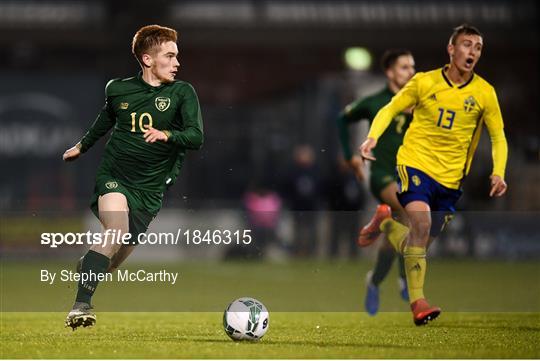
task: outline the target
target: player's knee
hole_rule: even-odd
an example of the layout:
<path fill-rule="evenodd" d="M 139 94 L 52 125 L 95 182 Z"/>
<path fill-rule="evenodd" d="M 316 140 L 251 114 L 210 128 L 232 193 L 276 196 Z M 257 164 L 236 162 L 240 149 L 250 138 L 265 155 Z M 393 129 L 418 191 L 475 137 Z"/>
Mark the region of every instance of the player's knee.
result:
<path fill-rule="evenodd" d="M 105 230 L 116 230 L 122 233 L 122 234 L 128 232 L 129 228 L 129 210 L 126 197 L 124 194 L 117 192 L 113 193 L 110 193 L 100 196 L 98 200 L 99 218 Z"/>
<path fill-rule="evenodd" d="M 100 211 L 99 214 L 100 220 L 102 224 L 105 233 L 108 230 L 114 230 L 118 233 L 124 234 L 129 231 L 129 216 L 127 212 L 121 212 L 113 211 L 115 212 Z"/>
<path fill-rule="evenodd" d="M 430 220 L 422 220 L 414 222 L 413 222 L 411 226 L 411 234 L 413 238 L 418 239 L 425 240 L 427 241 L 429 237 L 430 232 L 431 224 Z"/>

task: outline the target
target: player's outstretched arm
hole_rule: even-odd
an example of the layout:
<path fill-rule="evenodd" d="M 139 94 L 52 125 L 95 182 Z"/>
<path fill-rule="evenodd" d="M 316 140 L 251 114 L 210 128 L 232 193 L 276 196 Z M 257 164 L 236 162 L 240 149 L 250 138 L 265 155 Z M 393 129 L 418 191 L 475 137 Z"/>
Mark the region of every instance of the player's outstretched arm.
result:
<path fill-rule="evenodd" d="M 93 146 L 97 140 L 107 133 L 113 126 L 115 122 L 114 119 L 114 115 L 106 104 L 88 131 L 78 143 L 64 152 L 63 157 L 63 161 L 74 161 L 83 153 Z"/>
<path fill-rule="evenodd" d="M 77 143 L 76 145 L 70 148 L 64 152 L 63 156 L 63 160 L 67 162 L 76 160 L 81 154 L 80 147 L 81 149 L 81 143 Z"/>
<path fill-rule="evenodd" d="M 116 116 L 110 104 L 109 98 L 109 94 L 115 80 L 112 80 L 107 83 L 105 90 L 106 96 L 106 101 L 101 111 L 90 128 L 78 144 L 78 149 L 80 153 L 85 153 L 89 149 L 115 125 L 116 121 Z"/>
<path fill-rule="evenodd" d="M 362 144 L 359 149 L 361 155 L 363 159 L 374 161 L 377 159 L 372 155 L 372 150 L 376 147 L 377 141 L 375 138 L 368 137 Z"/>

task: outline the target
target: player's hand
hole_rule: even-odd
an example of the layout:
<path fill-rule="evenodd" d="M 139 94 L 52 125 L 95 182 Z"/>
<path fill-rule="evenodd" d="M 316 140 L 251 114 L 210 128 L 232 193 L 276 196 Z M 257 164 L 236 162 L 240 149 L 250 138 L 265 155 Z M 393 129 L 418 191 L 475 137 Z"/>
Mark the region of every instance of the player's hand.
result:
<path fill-rule="evenodd" d="M 157 141 L 161 141 L 166 142 L 168 139 L 168 137 L 164 132 L 151 127 L 149 125 L 145 125 L 146 131 L 143 135 L 145 142 L 149 143 L 153 143 Z"/>
<path fill-rule="evenodd" d="M 81 154 L 80 147 L 80 143 L 78 143 L 78 144 L 72 147 L 65 151 L 65 152 L 63 155 L 63 160 L 67 162 L 76 160 Z"/>
<path fill-rule="evenodd" d="M 360 153 L 363 159 L 367 159 L 373 161 L 377 160 L 376 159 L 372 154 L 372 150 L 376 147 L 377 142 L 378 141 L 373 138 L 367 138 L 362 144 L 359 148 Z"/>
<path fill-rule="evenodd" d="M 507 185 L 506 183 L 500 176 L 496 175 L 492 175 L 490 176 L 491 184 L 491 189 L 489 194 L 492 198 L 493 196 L 498 197 L 504 195 L 507 189 Z"/>
<path fill-rule="evenodd" d="M 357 179 L 361 182 L 365 179 L 364 168 L 364 163 L 362 157 L 361 157 L 357 155 L 353 155 L 351 159 L 346 162 L 349 166 L 354 172 Z"/>

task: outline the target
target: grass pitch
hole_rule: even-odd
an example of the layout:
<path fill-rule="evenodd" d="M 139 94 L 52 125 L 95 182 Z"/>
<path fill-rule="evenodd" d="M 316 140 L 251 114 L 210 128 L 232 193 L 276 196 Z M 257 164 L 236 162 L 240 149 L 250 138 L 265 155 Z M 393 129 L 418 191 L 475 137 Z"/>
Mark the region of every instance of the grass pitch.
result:
<path fill-rule="evenodd" d="M 128 261 L 123 268 L 135 271 L 141 269 L 152 271 L 166 270 L 179 273 L 178 280 L 175 284 L 159 282 L 101 282 L 93 300 L 97 312 L 220 312 L 233 300 L 239 297 L 249 296 L 261 300 L 271 312 L 362 312 L 365 287 L 365 274 L 372 265 L 371 261 L 362 260 L 346 262 L 312 261 L 298 261 L 282 263 L 262 262 L 189 262 L 138 264 Z M 441 307 L 447 312 L 540 312 L 540 262 L 482 262 L 471 260 L 429 260 L 426 278 L 425 292 L 431 302 Z M 72 306 L 78 283 L 56 281 L 52 284 L 40 281 L 40 271 L 44 269 L 57 272 L 65 268 L 72 269 L 75 262 L 39 262 L 35 261 L 17 262 L 2 261 L 0 265 L 0 311 L 21 312 L 65 312 Z M 396 266 L 381 285 L 381 312 L 408 312 L 410 307 L 398 297 Z"/>
<path fill-rule="evenodd" d="M 445 313 L 427 327 L 415 327 L 412 323 L 410 314 L 386 312 L 373 317 L 360 313 L 271 313 L 269 331 L 260 342 L 232 342 L 221 328 L 222 314 L 217 312 L 177 313 L 116 313 L 108 312 L 99 314 L 96 327 L 72 331 L 61 326 L 65 313 L 14 313 L 8 312 L 1 315 L 1 358 L 258 358 L 540 358 L 540 316 L 536 313 Z"/>
<path fill-rule="evenodd" d="M 426 292 L 432 302 L 442 307 L 443 312 L 438 319 L 424 327 L 414 327 L 407 303 L 398 297 L 395 268 L 381 286 L 381 311 L 375 318 L 363 313 L 364 275 L 372 263 L 361 260 L 357 262 L 295 262 L 280 264 L 264 263 L 189 263 L 158 265 L 133 265 L 128 262 L 126 267 L 163 268 L 180 271 L 180 281 L 174 286 L 167 285 L 103 283 L 94 297 L 98 319 L 96 327 L 73 331 L 63 327 L 65 316 L 72 303 L 76 287 L 75 283 L 57 283 L 50 285 L 39 282 L 40 268 L 57 269 L 70 266 L 54 262 L 1 262 L 0 267 L 0 349 L 0 358 L 120 358 L 135 359 L 186 358 L 515 358 L 540 358 L 540 265 L 536 262 L 506 262 L 450 261 L 430 260 Z M 232 342 L 222 329 L 222 312 L 229 302 L 241 296 L 252 296 L 263 301 L 270 311 L 269 331 L 260 342 Z"/>

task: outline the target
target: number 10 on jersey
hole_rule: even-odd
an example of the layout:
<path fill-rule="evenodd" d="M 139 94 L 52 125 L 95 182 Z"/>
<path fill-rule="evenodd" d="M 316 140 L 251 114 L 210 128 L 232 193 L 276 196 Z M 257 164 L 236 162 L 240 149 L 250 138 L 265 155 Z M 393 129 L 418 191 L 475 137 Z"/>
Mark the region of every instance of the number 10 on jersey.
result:
<path fill-rule="evenodd" d="M 146 126 L 149 128 L 153 126 L 153 120 L 151 114 L 145 112 L 140 115 L 138 120 L 138 124 L 139 128 L 143 133 L 147 131 L 148 129 L 144 127 Z M 136 112 L 133 112 L 129 115 L 131 115 L 131 123 L 132 127 L 131 128 L 131 132 L 136 132 Z M 144 119 L 147 118 L 149 123 L 145 124 L 144 123 Z"/>

